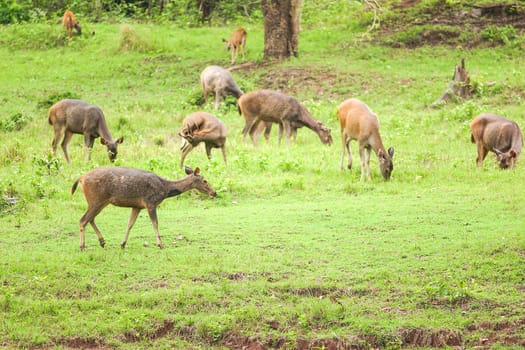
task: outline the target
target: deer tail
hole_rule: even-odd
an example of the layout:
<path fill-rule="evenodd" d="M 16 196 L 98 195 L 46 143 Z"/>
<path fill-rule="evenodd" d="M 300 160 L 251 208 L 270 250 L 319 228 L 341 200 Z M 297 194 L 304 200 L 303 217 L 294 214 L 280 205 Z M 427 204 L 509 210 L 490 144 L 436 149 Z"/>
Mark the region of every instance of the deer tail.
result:
<path fill-rule="evenodd" d="M 472 133 L 470 138 L 472 143 L 476 143 L 475 139 L 473 134 Z"/>
<path fill-rule="evenodd" d="M 80 180 L 80 178 L 76 180 L 73 185 L 71 189 L 71 194 L 73 195 L 75 192 L 77 188 L 78 184 Z"/>

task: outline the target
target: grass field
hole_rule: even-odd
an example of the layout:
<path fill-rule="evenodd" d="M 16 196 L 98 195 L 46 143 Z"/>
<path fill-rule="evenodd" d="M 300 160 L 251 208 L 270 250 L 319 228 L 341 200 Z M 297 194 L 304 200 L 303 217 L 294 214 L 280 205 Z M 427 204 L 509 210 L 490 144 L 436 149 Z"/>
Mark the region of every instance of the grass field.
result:
<path fill-rule="evenodd" d="M 0 347 L 7 348 L 299 348 L 367 348 L 438 347 L 522 348 L 525 344 L 525 210 L 523 205 L 525 161 L 519 160 L 514 170 L 501 171 L 490 154 L 482 168 L 475 167 L 476 147 L 470 143 L 469 121 L 480 112 L 497 112 L 525 126 L 524 50 L 513 46 L 473 49 L 441 46 L 398 50 L 361 41 L 358 25 L 310 20 L 307 6 L 297 59 L 263 64 L 263 27 L 248 22 L 247 61 L 258 63 L 250 68 L 232 71 L 244 92 L 263 88 L 280 89 L 297 97 L 314 116 L 332 129 L 333 146 L 323 146 L 316 135 L 306 128 L 299 130 L 296 144 L 278 146 L 275 129 L 269 142 L 262 140 L 257 148 L 241 139 L 242 121 L 231 98 L 215 112 L 211 103 L 200 106 L 199 74 L 208 64 L 229 65 L 229 56 L 219 38 L 227 37 L 236 26 L 180 29 L 170 25 L 130 24 L 86 24 L 84 33 L 97 32 L 65 43 L 60 27 L 44 24 L 0 27 L 0 196 Z M 87 206 L 81 190 L 71 197 L 71 184 L 89 169 L 112 165 L 97 140 L 89 163 L 85 162 L 81 136 L 75 136 L 69 147 L 72 164 L 66 164 L 60 149 L 56 159 L 51 154 L 52 129 L 46 120 L 50 103 L 65 97 L 79 98 L 102 107 L 114 137 L 124 136 L 116 165 L 147 169 L 169 179 L 182 178 L 178 132 L 184 116 L 199 109 L 214 112 L 229 128 L 227 167 L 216 149 L 208 162 L 202 145 L 187 156 L 186 164 L 198 167 L 219 194 L 215 200 L 193 191 L 165 201 L 158 209 L 160 230 L 166 249 L 155 248 L 153 229 L 146 213 L 141 214 L 123 251 L 120 247 L 130 210 L 108 206 L 96 219 L 107 243 L 103 250 L 90 226 L 86 228 L 86 251 L 79 251 L 78 223 Z M 380 176 L 375 155 L 371 158 L 372 182 L 361 182 L 357 144 L 352 144 L 354 168 L 340 171 L 340 133 L 335 114 L 336 106 L 350 96 L 364 100 L 379 116 L 384 144 L 395 148 L 393 178 L 387 183 Z M 456 65 L 463 57 L 478 90 L 473 100 L 432 109 L 427 107 L 443 93 Z"/>

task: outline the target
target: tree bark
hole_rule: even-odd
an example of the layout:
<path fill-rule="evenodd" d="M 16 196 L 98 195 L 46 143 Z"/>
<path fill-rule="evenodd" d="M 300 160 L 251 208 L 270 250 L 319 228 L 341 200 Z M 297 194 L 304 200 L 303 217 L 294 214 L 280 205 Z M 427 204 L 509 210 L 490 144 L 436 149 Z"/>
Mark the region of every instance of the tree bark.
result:
<path fill-rule="evenodd" d="M 276 0 L 262 0 L 262 6 L 264 18 L 265 37 L 264 52 L 264 59 L 285 59 L 294 56 L 298 56 L 298 52 L 300 27 L 301 13 L 303 0 L 286 0 L 282 1 Z"/>

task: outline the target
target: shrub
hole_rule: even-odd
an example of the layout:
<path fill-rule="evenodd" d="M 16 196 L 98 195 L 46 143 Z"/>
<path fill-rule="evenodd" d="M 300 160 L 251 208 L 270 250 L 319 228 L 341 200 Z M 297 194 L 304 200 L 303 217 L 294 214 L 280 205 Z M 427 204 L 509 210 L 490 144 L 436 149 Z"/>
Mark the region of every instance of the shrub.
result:
<path fill-rule="evenodd" d="M 9 117 L 0 121 L 0 130 L 6 131 L 8 132 L 21 130 L 30 120 L 30 118 L 25 116 L 22 113 L 18 112 Z"/>

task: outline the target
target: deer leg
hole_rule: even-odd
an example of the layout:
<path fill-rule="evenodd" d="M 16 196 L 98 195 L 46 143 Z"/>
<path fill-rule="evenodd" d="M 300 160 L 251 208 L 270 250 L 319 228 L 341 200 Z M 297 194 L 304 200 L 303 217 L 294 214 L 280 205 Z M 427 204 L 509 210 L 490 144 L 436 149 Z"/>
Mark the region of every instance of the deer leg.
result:
<path fill-rule="evenodd" d="M 237 49 L 234 47 L 232 47 L 231 52 L 231 64 L 233 65 L 235 62 L 236 57 L 236 53 Z"/>
<path fill-rule="evenodd" d="M 128 239 L 129 233 L 135 222 L 141 210 L 141 208 L 132 208 L 131 214 L 129 218 L 127 227 L 125 235 L 122 242 L 121 243 L 121 248 L 124 249 L 126 245 Z"/>
<path fill-rule="evenodd" d="M 180 166 L 182 169 L 185 158 L 189 152 L 193 149 L 193 147 L 191 143 L 187 142 L 182 149 L 182 151 L 180 163 Z"/>
<path fill-rule="evenodd" d="M 93 147 L 94 141 L 95 138 L 93 137 L 89 134 L 84 134 L 84 142 L 86 150 L 87 150 L 86 161 L 87 163 L 90 159 L 90 155 Z"/>
<path fill-rule="evenodd" d="M 56 127 L 54 131 L 54 138 L 52 144 L 53 152 L 53 156 L 56 157 L 57 155 L 57 149 L 58 143 L 62 134 L 62 128 L 60 127 L 61 128 Z"/>
<path fill-rule="evenodd" d="M 70 142 L 73 135 L 71 132 L 66 130 L 61 145 L 62 148 L 67 162 L 70 163 L 71 163 L 67 150 L 69 142 Z"/>
<path fill-rule="evenodd" d="M 214 109 L 217 110 L 219 106 L 220 98 L 220 93 L 217 89 L 215 92 L 214 103 Z"/>
<path fill-rule="evenodd" d="M 259 137 L 260 137 L 260 132 L 258 132 L 258 129 L 261 122 L 259 118 L 255 119 L 251 126 L 250 131 L 250 136 L 254 145 L 257 146 Z"/>
<path fill-rule="evenodd" d="M 280 147 L 281 143 L 281 142 L 283 134 L 283 127 L 282 123 L 279 123 L 278 138 L 278 144 Z"/>
<path fill-rule="evenodd" d="M 223 157 L 225 164 L 226 166 L 227 164 L 227 159 L 225 146 L 224 143 L 221 147 L 221 149 Z"/>
<path fill-rule="evenodd" d="M 240 47 L 242 54 L 242 63 L 246 62 L 245 61 L 245 45 L 243 45 Z"/>
<path fill-rule="evenodd" d="M 360 158 L 361 164 L 361 174 L 360 181 L 363 181 L 365 178 L 365 173 L 367 172 L 366 167 L 366 152 L 365 147 L 360 144 L 359 147 Z"/>
<path fill-rule="evenodd" d="M 245 125 L 242 131 L 243 138 L 243 142 L 245 142 L 246 136 L 250 130 L 255 120 L 255 118 L 245 117 Z"/>
<path fill-rule="evenodd" d="M 348 169 L 351 169 L 351 164 L 352 160 L 349 146 L 350 139 L 349 141 L 343 133 L 342 133 L 341 137 L 342 145 L 341 153 L 340 170 L 343 170 L 344 159 L 345 155 L 345 150 L 348 151 L 349 158 L 348 159 Z"/>
<path fill-rule="evenodd" d="M 481 142 L 478 142 L 477 145 L 478 156 L 476 160 L 476 163 L 478 167 L 482 167 L 483 165 L 483 161 L 486 157 L 488 153 L 488 149 L 486 147 L 485 148 Z"/>
<path fill-rule="evenodd" d="M 208 159 L 211 160 L 211 154 L 212 144 L 208 142 L 205 142 L 205 146 L 206 154 Z"/>
<path fill-rule="evenodd" d="M 104 248 L 105 243 L 104 239 L 100 231 L 96 225 L 94 219 L 101 211 L 107 204 L 106 204 L 95 207 L 89 207 L 85 213 L 80 220 L 80 249 L 83 250 L 85 249 L 85 227 L 87 223 L 90 223 L 94 230 L 99 240 L 100 245 Z"/>
<path fill-rule="evenodd" d="M 148 213 L 150 217 L 155 233 L 157 242 L 157 246 L 163 250 L 164 246 L 161 240 L 160 235 L 158 228 L 158 221 L 156 211 L 156 207 L 152 207 L 154 208 L 146 208 L 148 209 Z"/>
<path fill-rule="evenodd" d="M 283 122 L 282 125 L 283 123 L 284 130 L 286 134 L 287 142 L 287 146 L 291 145 L 290 144 L 290 141 L 292 130 L 291 126 L 289 122 Z"/>
<path fill-rule="evenodd" d="M 370 170 L 370 166 L 371 148 L 369 147 L 365 147 L 364 152 L 365 155 L 366 173 L 367 180 L 370 181 L 371 179 Z"/>
<path fill-rule="evenodd" d="M 272 127 L 272 123 L 270 123 L 266 122 L 265 125 L 265 129 L 264 136 L 267 141 L 269 140 L 270 135 Z"/>

